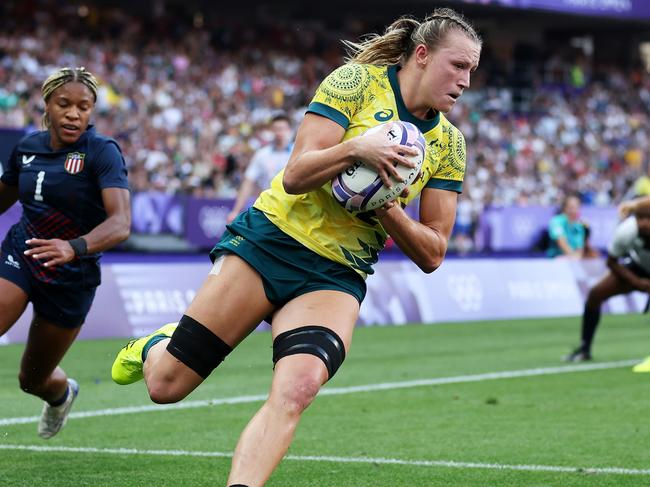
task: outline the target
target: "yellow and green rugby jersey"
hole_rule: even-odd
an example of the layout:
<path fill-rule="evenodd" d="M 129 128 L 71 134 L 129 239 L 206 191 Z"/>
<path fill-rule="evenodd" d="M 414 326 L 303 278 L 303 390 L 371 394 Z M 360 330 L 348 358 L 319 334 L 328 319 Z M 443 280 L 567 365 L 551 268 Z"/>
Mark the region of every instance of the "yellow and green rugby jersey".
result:
<path fill-rule="evenodd" d="M 397 78 L 398 66 L 378 66 L 351 63 L 340 67 L 334 71 L 322 82 L 307 111 L 332 119 L 346 130 L 343 140 L 358 136 L 373 126 L 393 120 L 403 120 L 415 124 L 423 133 L 427 143 L 425 159 L 421 171 L 421 177 L 410 186 L 409 197 L 400 200 L 403 206 L 412 201 L 426 187 L 461 192 L 465 169 L 465 142 L 461 133 L 441 113 L 428 120 L 418 119 L 408 112 L 402 98 Z M 331 181 L 320 188 L 305 194 L 289 195 L 284 191 L 282 183 L 283 171 L 273 178 L 270 189 L 263 192 L 253 206 L 264 212 L 271 221 L 283 231 L 321 256 L 351 267 L 363 277 L 372 273 L 372 265 L 377 262 L 379 252 L 383 249 L 387 235 L 372 212 L 350 212 L 338 204 L 331 193 Z"/>

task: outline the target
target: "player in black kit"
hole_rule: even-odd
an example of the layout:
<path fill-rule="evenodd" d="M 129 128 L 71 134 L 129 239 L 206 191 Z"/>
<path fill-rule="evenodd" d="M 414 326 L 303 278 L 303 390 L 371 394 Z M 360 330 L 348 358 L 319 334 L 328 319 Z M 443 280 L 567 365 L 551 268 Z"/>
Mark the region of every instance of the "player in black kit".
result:
<path fill-rule="evenodd" d="M 0 179 L 0 212 L 4 212 L 17 201 L 21 202 L 23 211 L 19 222 L 12 226 L 2 243 L 0 257 L 0 336 L 7 332 L 32 302 L 34 313 L 20 367 L 19 380 L 21 389 L 46 401 L 37 431 L 42 438 L 53 437 L 64 424 L 80 387 L 58 365 L 77 335 L 91 306 L 100 279 L 99 254 L 126 239 L 130 231 L 130 199 L 125 162 L 118 144 L 113 140 L 97 133 L 90 121 L 97 97 L 97 80 L 83 68 L 61 68 L 46 79 L 41 88 L 45 107 L 42 123 L 45 130 L 27 135 L 15 147 Z"/>

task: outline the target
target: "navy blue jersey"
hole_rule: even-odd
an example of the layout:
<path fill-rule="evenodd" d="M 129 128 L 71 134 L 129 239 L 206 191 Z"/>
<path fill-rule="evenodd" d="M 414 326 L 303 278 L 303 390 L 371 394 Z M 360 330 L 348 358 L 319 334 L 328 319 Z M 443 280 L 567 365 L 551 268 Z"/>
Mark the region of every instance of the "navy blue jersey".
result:
<path fill-rule="evenodd" d="M 11 228 L 2 246 L 9 244 L 27 265 L 34 276 L 41 281 L 56 284 L 69 284 L 98 285 L 100 280 L 99 255 L 89 255 L 52 269 L 43 266 L 41 262 L 30 257 L 24 258 L 23 253 L 28 247 L 25 241 L 30 238 L 71 240 L 89 232 L 107 218 L 100 190 L 112 187 L 128 189 L 126 166 L 120 148 L 114 140 L 96 133 L 94 126 L 90 126 L 76 143 L 56 151 L 50 149 L 50 136 L 48 131 L 37 132 L 24 137 L 15 147 L 0 179 L 5 185 L 18 186 L 19 198 L 23 211 L 20 221 Z"/>

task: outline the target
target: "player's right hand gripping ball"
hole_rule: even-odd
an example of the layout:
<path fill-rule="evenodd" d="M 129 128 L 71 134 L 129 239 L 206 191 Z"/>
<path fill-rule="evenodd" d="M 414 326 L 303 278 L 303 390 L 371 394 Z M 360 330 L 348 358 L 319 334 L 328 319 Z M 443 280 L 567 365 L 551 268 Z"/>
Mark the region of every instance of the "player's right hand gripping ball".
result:
<path fill-rule="evenodd" d="M 417 156 L 407 156 L 412 162 L 416 163 L 416 167 L 410 168 L 400 164 L 396 165 L 397 170 L 403 180 L 395 184 L 390 189 L 385 186 L 376 171 L 368 167 L 363 162 L 358 161 L 335 177 L 332 181 L 332 193 L 337 202 L 350 211 L 366 211 L 378 208 L 398 197 L 408 185 L 414 181 L 420 171 L 424 158 L 426 143 L 423 135 L 414 124 L 402 121 L 390 121 L 391 126 L 387 133 L 388 141 L 392 144 L 398 145 L 413 146 L 420 150 Z M 382 128 L 384 124 L 380 124 L 366 131 L 363 135 L 369 134 Z"/>

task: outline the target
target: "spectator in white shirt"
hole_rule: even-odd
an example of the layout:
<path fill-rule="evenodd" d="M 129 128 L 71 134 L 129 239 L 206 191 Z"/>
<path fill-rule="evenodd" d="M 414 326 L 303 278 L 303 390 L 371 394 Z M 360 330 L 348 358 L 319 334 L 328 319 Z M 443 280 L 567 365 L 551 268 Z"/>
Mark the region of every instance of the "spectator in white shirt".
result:
<path fill-rule="evenodd" d="M 293 133 L 290 120 L 286 114 L 278 114 L 271 119 L 270 127 L 273 137 L 271 144 L 264 146 L 255 153 L 244 173 L 244 178 L 240 187 L 233 207 L 227 218 L 228 224 L 246 207 L 250 198 L 257 195 L 262 191 L 268 188 L 273 177 L 285 167 L 291 153 Z"/>

